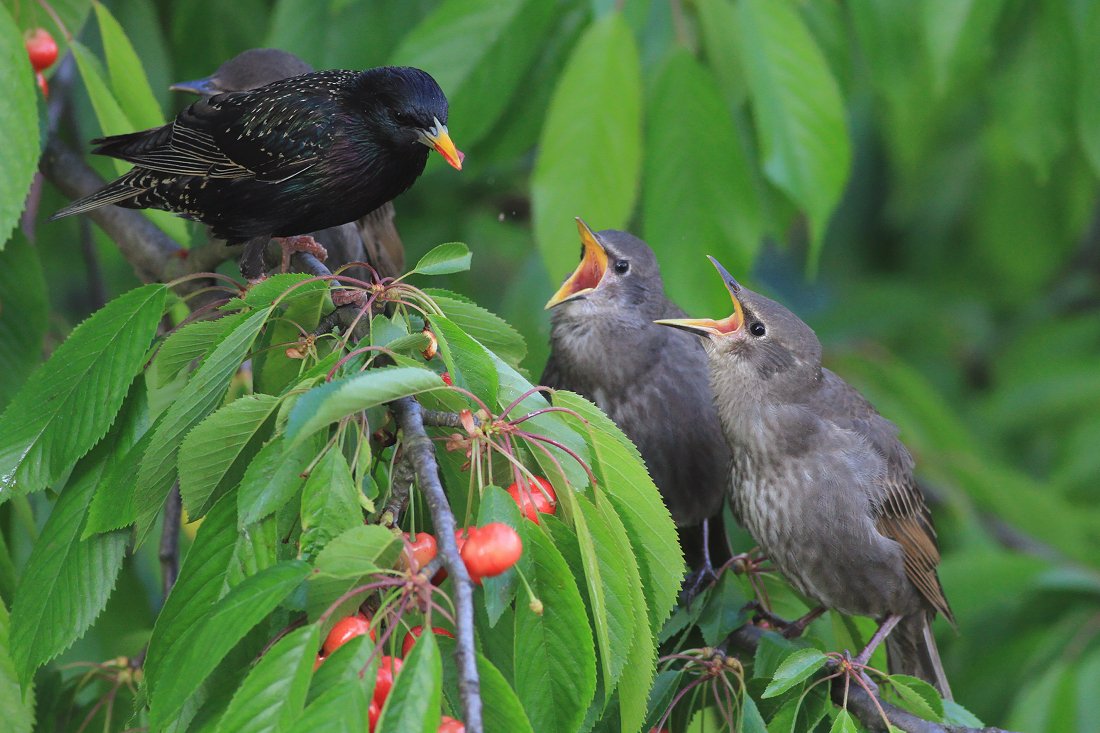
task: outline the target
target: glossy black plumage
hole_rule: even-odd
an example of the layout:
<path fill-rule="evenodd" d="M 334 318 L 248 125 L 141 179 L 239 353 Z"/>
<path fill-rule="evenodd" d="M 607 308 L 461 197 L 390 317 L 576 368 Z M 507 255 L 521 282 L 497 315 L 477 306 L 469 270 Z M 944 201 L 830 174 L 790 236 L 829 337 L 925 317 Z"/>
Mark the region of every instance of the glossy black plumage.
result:
<path fill-rule="evenodd" d="M 168 210 L 211 226 L 214 236 L 235 244 L 260 237 L 297 235 L 353 221 L 407 190 L 423 170 L 431 144 L 455 166 L 460 165 L 446 128 L 448 105 L 444 94 L 429 74 L 409 67 L 384 67 L 365 71 L 323 71 L 285 79 L 251 91 L 218 95 L 192 103 L 171 123 L 160 128 L 99 139 L 94 152 L 135 163 L 135 168 L 104 188 L 58 212 L 53 218 L 79 213 L 107 204 Z"/>

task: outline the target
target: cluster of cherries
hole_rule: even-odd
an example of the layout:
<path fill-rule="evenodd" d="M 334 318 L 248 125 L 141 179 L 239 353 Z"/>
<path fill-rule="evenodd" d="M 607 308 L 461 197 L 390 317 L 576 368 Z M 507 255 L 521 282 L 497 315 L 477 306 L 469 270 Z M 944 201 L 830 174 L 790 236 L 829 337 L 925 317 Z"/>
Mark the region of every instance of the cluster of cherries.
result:
<path fill-rule="evenodd" d="M 402 659 L 408 655 L 423 630 L 423 626 L 413 626 L 402 641 L 402 658 L 385 655 L 381 657 L 376 677 L 372 700 L 368 709 L 368 726 L 371 733 L 375 732 L 382 708 L 393 686 L 394 678 L 399 672 L 403 663 Z M 359 613 L 341 619 L 334 625 L 325 640 L 314 664 L 314 671 L 339 647 L 358 636 L 369 635 L 372 641 L 376 639 L 375 633 L 370 620 L 366 615 Z M 437 733 L 463 733 L 465 729 L 461 722 L 444 715 Z M 433 627 L 433 633 L 454 637 L 448 630 L 438 627 Z"/>
<path fill-rule="evenodd" d="M 35 72 L 35 79 L 44 96 L 48 96 L 48 85 L 43 72 L 56 62 L 58 55 L 58 45 L 50 33 L 42 27 L 27 31 L 24 38 L 26 50 L 31 64 Z"/>

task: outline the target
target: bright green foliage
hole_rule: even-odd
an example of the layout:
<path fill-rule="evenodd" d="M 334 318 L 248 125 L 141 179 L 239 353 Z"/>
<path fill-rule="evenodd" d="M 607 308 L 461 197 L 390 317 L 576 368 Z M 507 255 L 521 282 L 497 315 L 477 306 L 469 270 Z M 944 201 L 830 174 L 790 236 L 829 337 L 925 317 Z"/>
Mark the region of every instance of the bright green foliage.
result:
<path fill-rule="evenodd" d="M 430 509 L 417 482 L 395 528 L 379 525 L 407 473 L 390 403 L 411 395 L 427 410 L 515 419 L 469 435 L 465 427 L 429 428 L 444 489 L 460 525 L 502 522 L 519 530 L 525 549 L 518 566 L 483 582 L 473 595 L 485 729 L 491 733 L 685 731 L 855 732 L 868 725 L 827 694 L 838 650 L 860 648 L 874 624 L 831 612 L 795 641 L 764 631 L 754 655 L 733 647 L 726 662 L 706 652 L 753 618 L 750 599 L 792 618 L 807 606 L 776 574 L 727 573 L 688 605 L 676 604 L 684 567 L 673 524 L 633 445 L 594 404 L 570 392 L 531 393 L 547 352 L 546 298 L 577 261 L 576 215 L 596 229 L 625 228 L 647 238 L 661 264 L 667 292 L 695 317 L 724 317 L 730 301 L 701 257 L 714 254 L 747 286 L 790 304 L 821 335 L 828 363 L 898 425 L 930 498 L 943 556 L 940 573 L 960 627 L 935 626 L 957 704 L 914 677 L 870 673 L 887 702 L 943 725 L 995 725 L 1042 733 L 1100 729 L 1100 580 L 1100 418 L 1100 328 L 1096 244 L 1100 157 L 1100 2 L 983 0 L 628 0 L 195 1 L 63 0 L 0 3 L 0 409 L 0 711 L 13 731 L 90 730 L 364 730 L 380 655 L 397 653 L 411 625 L 448 628 L 454 579 L 441 581 L 430 613 L 400 590 L 406 568 L 400 531 L 434 532 Z M 70 86 L 47 70 L 64 143 L 84 153 L 89 138 L 162 124 L 186 102 L 167 93 L 168 82 L 201 77 L 244 48 L 269 44 L 297 52 L 320 69 L 413 63 L 435 75 L 450 98 L 449 132 L 467 156 L 460 174 L 432 155 L 424 176 L 395 203 L 408 271 L 363 320 L 362 341 L 314 330 L 334 310 L 329 283 L 305 274 L 275 275 L 247 290 L 183 300 L 140 280 L 99 228 L 45 218 L 68 201 L 50 182 L 31 187 L 48 120 L 23 49 L 23 31 L 42 26 L 76 59 Z M 383 731 L 433 731 L 441 714 L 462 718 L 454 640 L 426 633 L 413 649 L 387 703 Z M 165 599 L 156 558 L 165 501 L 178 481 L 186 514 L 180 575 Z M 557 512 L 532 525 L 502 489 L 527 471 L 549 478 L 558 494 Z M 327 631 L 367 601 L 380 642 L 358 636 L 312 668 Z M 157 211 L 147 215 L 180 244 L 206 244 L 202 228 Z M 756 544 L 729 520 L 727 535 L 735 553 Z M 130 166 L 88 157 L 104 177 Z M 217 309 L 188 312 L 209 297 L 223 298 Z M 723 682 L 700 672 L 724 662 Z"/>

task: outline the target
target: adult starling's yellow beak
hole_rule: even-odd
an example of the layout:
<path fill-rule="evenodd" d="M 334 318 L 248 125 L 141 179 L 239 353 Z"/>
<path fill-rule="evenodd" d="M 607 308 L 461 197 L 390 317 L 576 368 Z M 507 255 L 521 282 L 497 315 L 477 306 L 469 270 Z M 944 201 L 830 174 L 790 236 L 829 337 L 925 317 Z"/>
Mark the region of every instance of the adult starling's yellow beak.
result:
<path fill-rule="evenodd" d="M 577 216 L 576 221 L 583 248 L 581 261 L 575 270 L 546 304 L 545 310 L 592 291 L 599 285 L 607 269 L 608 258 L 605 250 L 596 237 L 595 233 L 581 219 Z"/>
<path fill-rule="evenodd" d="M 420 131 L 420 141 L 424 144 L 435 149 L 451 166 L 458 170 L 462 170 L 462 163 L 465 156 L 462 152 L 458 150 L 450 137 L 447 126 L 434 119 L 432 128 Z"/>
<path fill-rule="evenodd" d="M 716 259 L 708 255 L 708 258 L 720 274 L 729 293 L 734 307 L 733 313 L 726 318 L 720 320 L 704 319 L 663 319 L 654 321 L 654 323 L 674 327 L 708 337 L 727 336 L 737 332 L 744 325 L 744 315 L 742 306 L 737 296 L 741 286 Z"/>

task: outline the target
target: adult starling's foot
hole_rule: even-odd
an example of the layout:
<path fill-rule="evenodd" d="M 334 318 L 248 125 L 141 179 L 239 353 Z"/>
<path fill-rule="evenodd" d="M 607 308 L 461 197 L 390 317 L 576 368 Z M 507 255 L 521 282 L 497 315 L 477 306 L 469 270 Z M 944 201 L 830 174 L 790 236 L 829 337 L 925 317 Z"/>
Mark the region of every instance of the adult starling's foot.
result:
<path fill-rule="evenodd" d="M 280 272 L 288 273 L 290 259 L 294 252 L 305 252 L 313 255 L 323 262 L 327 257 L 327 251 L 311 235 L 300 235 L 288 237 L 275 237 L 282 251 L 281 267 Z"/>
<path fill-rule="evenodd" d="M 883 620 L 873 636 L 865 647 L 853 661 L 859 665 L 867 665 L 872 655 L 875 650 L 889 634 L 898 623 L 902 620 L 902 616 L 894 614 L 888 616 Z"/>

